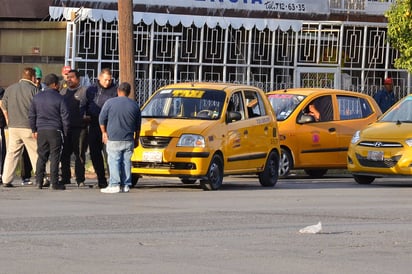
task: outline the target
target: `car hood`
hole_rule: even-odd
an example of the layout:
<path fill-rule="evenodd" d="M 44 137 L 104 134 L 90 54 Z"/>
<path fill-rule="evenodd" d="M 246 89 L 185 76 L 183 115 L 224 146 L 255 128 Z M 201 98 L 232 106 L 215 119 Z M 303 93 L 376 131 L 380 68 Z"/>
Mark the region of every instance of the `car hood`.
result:
<path fill-rule="evenodd" d="M 377 122 L 372 124 L 363 130 L 361 135 L 363 140 L 364 139 L 382 140 L 387 139 L 397 139 L 402 138 L 400 139 L 408 138 L 412 137 L 412 123 L 401 123 L 397 124 L 396 122 Z"/>
<path fill-rule="evenodd" d="M 181 119 L 159 118 L 142 118 L 142 121 L 140 135 L 143 136 L 159 136 L 180 137 L 183 133 L 194 134 L 202 134 L 206 130 L 216 124 L 219 120 L 210 120 L 188 119 Z"/>

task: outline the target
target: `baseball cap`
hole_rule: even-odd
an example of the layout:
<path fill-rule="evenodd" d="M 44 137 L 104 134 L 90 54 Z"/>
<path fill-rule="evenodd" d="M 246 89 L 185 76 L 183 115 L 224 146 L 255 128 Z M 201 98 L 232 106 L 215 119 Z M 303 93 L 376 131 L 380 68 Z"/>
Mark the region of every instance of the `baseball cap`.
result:
<path fill-rule="evenodd" d="M 62 75 L 68 74 L 68 73 L 71 69 L 71 67 L 69 66 L 64 66 L 62 69 Z"/>
<path fill-rule="evenodd" d="M 392 85 L 393 83 L 393 82 L 392 78 L 386 78 L 384 81 L 384 85 Z"/>
<path fill-rule="evenodd" d="M 35 71 L 35 75 L 36 79 L 38 79 L 42 78 L 42 71 L 39 67 L 35 67 L 33 68 Z"/>

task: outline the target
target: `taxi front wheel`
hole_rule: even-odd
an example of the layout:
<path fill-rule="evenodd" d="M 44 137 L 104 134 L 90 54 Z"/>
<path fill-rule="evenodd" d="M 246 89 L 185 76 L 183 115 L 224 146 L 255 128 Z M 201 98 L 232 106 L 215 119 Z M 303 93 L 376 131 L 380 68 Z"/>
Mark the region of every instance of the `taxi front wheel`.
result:
<path fill-rule="evenodd" d="M 353 175 L 355 181 L 359 184 L 371 184 L 375 179 L 376 178 L 372 176 L 360 175 Z"/>
<path fill-rule="evenodd" d="M 135 187 L 138 182 L 138 181 L 140 177 L 140 175 L 138 174 L 132 173 L 132 176 L 131 181 L 132 187 Z"/>
<path fill-rule="evenodd" d="M 211 161 L 208 171 L 206 175 L 206 179 L 202 179 L 200 180 L 200 184 L 204 191 L 205 190 L 216 190 L 220 188 L 222 184 L 223 178 L 223 162 L 222 158 L 218 155 L 214 155 Z"/>
<path fill-rule="evenodd" d="M 279 166 L 279 176 L 282 177 L 286 177 L 290 172 L 293 166 L 293 159 L 289 151 L 283 148 L 281 150 L 281 154 Z"/>
<path fill-rule="evenodd" d="M 272 151 L 267 159 L 263 172 L 259 173 L 259 180 L 261 185 L 265 187 L 272 187 L 277 183 L 279 171 L 279 158 L 277 153 L 273 151 Z"/>

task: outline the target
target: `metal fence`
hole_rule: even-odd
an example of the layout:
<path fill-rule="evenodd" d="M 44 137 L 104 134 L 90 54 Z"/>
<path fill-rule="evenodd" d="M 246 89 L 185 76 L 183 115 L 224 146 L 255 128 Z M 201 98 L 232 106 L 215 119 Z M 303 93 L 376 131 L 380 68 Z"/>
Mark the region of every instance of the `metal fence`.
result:
<path fill-rule="evenodd" d="M 351 90 L 372 95 L 381 88 L 384 77 L 393 77 L 396 98 L 401 98 L 409 93 L 411 85 L 410 75 L 404 70 L 395 69 L 393 65 L 398 53 L 386 42 L 386 24 L 336 22 L 304 22 L 299 31 L 245 29 L 228 27 L 223 29 L 218 26 L 210 28 L 206 25 L 200 27 L 194 26 L 189 27 L 153 24 L 147 25 L 142 22 L 134 26 L 136 77 L 136 100 L 142 104 L 158 87 L 171 83 L 194 81 L 211 81 L 249 84 L 260 87 L 265 91 L 296 87 L 324 87 Z M 111 68 L 116 79 L 119 70 L 118 27 L 116 22 L 94 21 L 88 19 L 69 22 L 67 28 L 66 59 L 83 73 L 86 80 L 93 81 L 101 69 L 106 67 Z"/>

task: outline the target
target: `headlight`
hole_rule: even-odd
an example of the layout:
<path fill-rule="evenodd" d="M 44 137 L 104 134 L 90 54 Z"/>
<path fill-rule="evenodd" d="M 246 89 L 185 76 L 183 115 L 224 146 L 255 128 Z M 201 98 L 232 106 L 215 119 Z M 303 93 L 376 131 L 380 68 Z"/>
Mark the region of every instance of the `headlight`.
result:
<path fill-rule="evenodd" d="M 183 134 L 180 138 L 177 144 L 177 146 L 182 147 L 205 147 L 205 141 L 204 137 L 200 135 L 188 134 Z"/>
<path fill-rule="evenodd" d="M 405 142 L 408 146 L 412 147 L 412 139 L 406 139 Z"/>
<path fill-rule="evenodd" d="M 356 131 L 352 137 L 351 142 L 353 144 L 357 143 L 360 139 L 360 131 L 358 131 L 360 130 Z"/>

